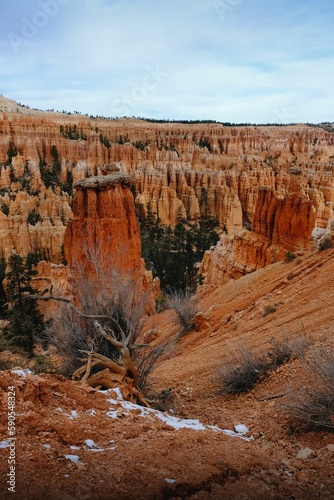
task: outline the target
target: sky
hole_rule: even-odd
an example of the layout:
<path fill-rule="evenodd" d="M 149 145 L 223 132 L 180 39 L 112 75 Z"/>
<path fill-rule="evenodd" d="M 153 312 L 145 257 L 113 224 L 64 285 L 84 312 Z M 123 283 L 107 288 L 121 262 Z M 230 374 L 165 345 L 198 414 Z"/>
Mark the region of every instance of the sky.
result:
<path fill-rule="evenodd" d="M 210 120 L 239 123 L 284 123 L 334 121 L 334 0 L 15 0 L 1 4 L 0 35 L 0 91 L 4 96 L 34 108 L 73 111 L 108 117 L 133 116 L 160 119 Z"/>

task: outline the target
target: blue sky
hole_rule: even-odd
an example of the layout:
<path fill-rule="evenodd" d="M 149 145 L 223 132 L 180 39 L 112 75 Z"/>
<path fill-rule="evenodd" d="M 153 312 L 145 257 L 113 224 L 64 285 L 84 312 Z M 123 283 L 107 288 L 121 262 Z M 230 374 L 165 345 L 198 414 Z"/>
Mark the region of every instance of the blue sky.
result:
<path fill-rule="evenodd" d="M 16 0 L 12 2 L 3 2 L 0 23 L 0 93 L 35 108 L 75 111 L 96 115 L 113 116 L 139 116 L 174 119 L 211 119 L 221 121 L 263 123 L 315 122 L 334 121 L 334 34 L 334 0 L 26 0 Z"/>

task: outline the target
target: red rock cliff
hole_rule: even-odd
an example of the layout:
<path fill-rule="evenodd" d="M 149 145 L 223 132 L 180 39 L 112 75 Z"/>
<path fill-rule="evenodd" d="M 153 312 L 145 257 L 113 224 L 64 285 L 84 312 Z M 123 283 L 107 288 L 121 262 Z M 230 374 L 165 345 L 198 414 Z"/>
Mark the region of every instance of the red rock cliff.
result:
<path fill-rule="evenodd" d="M 200 271 L 206 278 L 206 284 L 214 285 L 226 282 L 233 278 L 237 278 L 285 258 L 288 252 L 307 251 L 311 250 L 311 235 L 315 226 L 316 216 L 316 210 L 312 201 L 299 192 L 294 192 L 283 197 L 278 195 L 271 188 L 261 188 L 259 192 L 252 225 L 252 231 L 236 231 L 233 236 L 223 235 L 216 247 L 206 252 L 201 267 Z"/>
<path fill-rule="evenodd" d="M 152 274 L 146 270 L 141 255 L 141 245 L 139 227 L 135 215 L 133 194 L 129 188 L 134 179 L 128 174 L 114 173 L 106 176 L 91 177 L 75 184 L 74 213 L 73 219 L 67 225 L 64 242 L 65 257 L 69 265 L 74 268 L 81 268 L 94 280 L 98 273 L 107 273 L 113 270 L 118 280 L 128 276 L 143 292 L 152 289 Z M 155 308 L 152 294 L 148 300 L 149 309 Z"/>

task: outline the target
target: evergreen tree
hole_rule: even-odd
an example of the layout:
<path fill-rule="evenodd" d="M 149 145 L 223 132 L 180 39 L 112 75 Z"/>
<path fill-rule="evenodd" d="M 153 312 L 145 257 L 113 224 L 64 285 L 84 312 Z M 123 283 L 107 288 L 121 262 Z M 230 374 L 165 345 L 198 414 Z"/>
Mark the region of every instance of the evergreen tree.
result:
<path fill-rule="evenodd" d="M 28 264 L 24 258 L 15 253 L 10 257 L 9 262 L 10 271 L 6 275 L 8 285 L 7 289 L 9 302 L 13 305 L 10 314 L 10 329 L 6 335 L 12 344 L 24 348 L 32 357 L 34 346 L 34 336 L 40 333 L 43 329 L 43 318 L 37 307 L 36 302 L 30 298 L 28 294 L 35 293 L 31 285 L 32 276 L 36 274 Z"/>
<path fill-rule="evenodd" d="M 151 270 L 154 276 L 158 276 L 161 282 L 161 287 L 163 291 L 168 292 L 180 291 L 187 292 L 194 292 L 201 279 L 198 273 L 198 264 L 202 259 L 205 251 L 217 243 L 219 237 L 214 228 L 218 225 L 215 221 L 204 218 L 198 223 L 200 224 L 187 227 L 182 219 L 181 211 L 179 212 L 175 228 L 163 226 L 160 220 L 152 210 L 150 203 L 147 207 L 147 211 L 146 218 L 141 211 L 140 220 L 142 247 L 142 255 L 145 261 L 147 268 Z"/>
<path fill-rule="evenodd" d="M 6 296 L 3 286 L 3 280 L 5 279 L 6 271 L 6 261 L 3 255 L 2 255 L 0 259 L 0 317 L 1 319 L 4 315 L 4 308 L 6 301 L 7 303 Z"/>

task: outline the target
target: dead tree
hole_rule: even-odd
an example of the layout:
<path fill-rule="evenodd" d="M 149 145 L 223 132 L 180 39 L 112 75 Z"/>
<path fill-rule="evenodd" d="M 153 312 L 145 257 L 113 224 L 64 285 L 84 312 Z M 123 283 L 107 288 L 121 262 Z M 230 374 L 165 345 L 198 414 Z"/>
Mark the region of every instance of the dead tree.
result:
<path fill-rule="evenodd" d="M 88 342 L 91 349 L 79 351 L 85 356 L 79 360 L 84 364 L 72 374 L 72 379 L 78 381 L 82 384 L 88 386 L 98 389 L 105 388 L 113 388 L 120 386 L 123 390 L 123 394 L 126 399 L 134 403 L 139 402 L 148 407 L 149 405 L 142 392 L 139 386 L 139 375 L 138 370 L 132 360 L 131 354 L 131 350 L 147 346 L 132 344 L 133 331 L 131 330 L 126 334 L 119 322 L 115 317 L 107 314 L 89 314 L 82 312 L 79 308 L 75 306 L 71 300 L 63 297 L 49 296 L 29 295 L 32 299 L 45 301 L 52 300 L 65 303 L 79 316 L 86 319 L 91 320 L 92 331 Z M 106 341 L 114 348 L 115 354 L 112 359 L 96 351 L 94 346 L 96 335 Z M 107 320 L 112 326 L 108 328 L 100 324 L 101 320 Z"/>
<path fill-rule="evenodd" d="M 132 355 L 138 347 L 136 341 L 147 305 L 149 292 L 145 292 L 130 271 L 125 271 L 123 260 L 124 256 L 121 248 L 112 253 L 108 250 L 110 246 L 105 239 L 103 245 L 98 245 L 88 230 L 83 239 L 83 261 L 71 266 L 72 287 L 74 300 L 55 295 L 33 296 L 37 300 L 51 300 L 66 304 L 70 309 L 63 314 L 55 315 L 55 327 L 50 337 L 54 336 L 51 341 L 72 365 L 73 379 L 95 388 L 112 388 L 120 385 L 128 400 L 148 405 L 141 391 L 138 369 L 133 362 Z M 77 359 L 82 363 L 78 368 Z M 69 310 L 73 313 L 69 319 Z M 66 346 L 62 349 L 62 343 Z"/>

